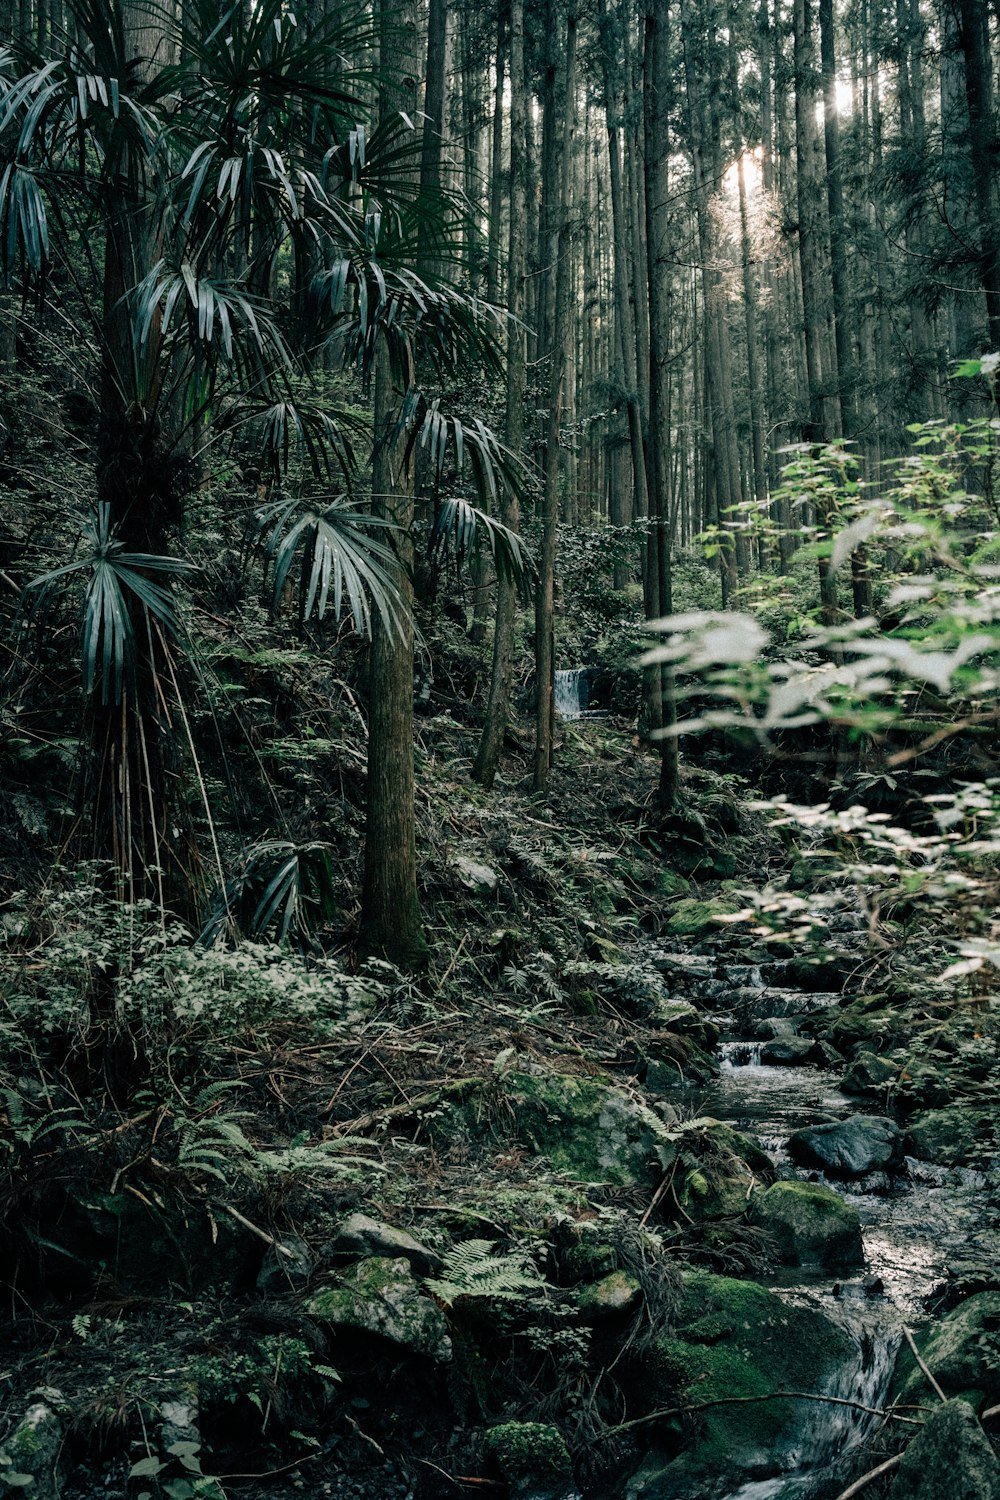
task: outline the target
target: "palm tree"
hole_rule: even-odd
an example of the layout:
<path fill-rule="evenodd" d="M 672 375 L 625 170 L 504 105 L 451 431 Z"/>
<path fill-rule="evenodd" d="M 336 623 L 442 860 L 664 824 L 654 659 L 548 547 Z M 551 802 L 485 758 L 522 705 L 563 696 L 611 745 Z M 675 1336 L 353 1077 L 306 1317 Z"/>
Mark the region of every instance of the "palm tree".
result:
<path fill-rule="evenodd" d="M 393 531 L 367 509 L 371 426 L 350 406 L 324 399 L 315 375 L 335 355 L 366 385 L 381 358 L 399 395 L 392 439 L 406 461 L 418 441 L 431 450 L 432 471 L 468 458 L 478 487 L 495 484 L 497 450 L 488 431 L 447 419 L 411 382 L 417 340 L 423 369 L 449 369 L 466 356 L 491 357 L 494 330 L 480 305 L 446 282 L 416 275 L 418 248 L 448 235 L 443 205 L 420 200 L 417 133 L 396 113 L 367 131 L 359 59 L 373 41 L 365 10 L 343 7 L 306 29 L 280 0 L 220 12 L 214 0 L 189 0 L 181 25 L 159 0 L 75 0 L 73 33 L 58 56 L 42 58 L 25 45 L 0 53 L 0 239 L 5 270 L 58 315 L 87 353 L 99 414 L 92 494 L 84 498 L 86 540 L 70 568 L 83 579 L 83 677 L 89 756 L 83 794 L 97 854 L 112 861 L 130 895 L 152 886 L 162 895 L 188 881 L 171 829 L 176 817 L 169 793 L 184 679 L 176 587 L 186 569 L 176 557 L 185 507 L 207 444 L 253 424 L 276 480 L 287 485 L 293 466 L 311 475 L 311 488 L 265 516 L 266 545 L 283 580 L 297 555 L 303 560 L 303 613 L 349 607 L 357 628 L 398 628 L 406 608 L 397 584 Z"/>

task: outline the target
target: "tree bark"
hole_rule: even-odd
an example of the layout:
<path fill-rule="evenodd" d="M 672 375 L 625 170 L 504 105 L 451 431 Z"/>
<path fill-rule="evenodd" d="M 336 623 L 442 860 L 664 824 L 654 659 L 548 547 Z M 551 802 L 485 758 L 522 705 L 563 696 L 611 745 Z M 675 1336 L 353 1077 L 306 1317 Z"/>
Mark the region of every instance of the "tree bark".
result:
<path fill-rule="evenodd" d="M 528 158 L 526 130 L 526 89 L 524 59 L 524 0 L 511 0 L 510 71 L 510 210 L 508 240 L 508 335 L 505 412 L 505 437 L 508 448 L 519 455 L 523 450 L 525 422 L 526 353 L 524 333 Z M 506 578 L 498 580 L 490 690 L 482 733 L 473 766 L 473 777 L 486 788 L 492 787 L 500 759 L 509 713 L 517 598 L 513 583 Z M 503 522 L 515 532 L 519 526 L 519 504 L 516 490 L 504 489 Z"/>

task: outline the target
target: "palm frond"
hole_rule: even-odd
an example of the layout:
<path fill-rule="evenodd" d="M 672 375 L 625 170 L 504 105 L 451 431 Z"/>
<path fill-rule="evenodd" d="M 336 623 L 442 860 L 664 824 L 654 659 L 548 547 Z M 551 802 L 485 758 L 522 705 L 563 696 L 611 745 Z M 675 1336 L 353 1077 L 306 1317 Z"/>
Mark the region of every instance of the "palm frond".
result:
<path fill-rule="evenodd" d="M 212 947 L 232 925 L 251 938 L 271 935 L 276 942 L 292 941 L 306 947 L 317 922 L 331 919 L 335 912 L 333 865 L 329 846 L 322 843 L 295 844 L 289 841 L 271 840 L 255 844 L 247 851 L 236 874 L 217 892 L 198 942 Z"/>
<path fill-rule="evenodd" d="M 170 581 L 193 570 L 181 559 L 144 553 L 126 552 L 113 531 L 109 504 L 100 503 L 85 530 L 86 549 L 80 557 L 29 582 L 25 592 L 31 596 L 29 608 L 36 614 L 55 583 L 78 573 L 86 576 L 81 625 L 81 653 L 84 696 L 93 696 L 99 684 L 102 704 L 120 702 L 125 683 L 135 666 L 135 608 L 154 619 L 166 636 L 177 636 L 176 611 Z"/>
<path fill-rule="evenodd" d="M 484 546 L 489 554 L 498 578 L 512 582 L 526 600 L 529 596 L 531 583 L 536 573 L 535 565 L 522 538 L 503 523 L 461 498 L 448 497 L 438 502 L 431 538 L 432 557 L 452 553 L 461 564 Z"/>
<path fill-rule="evenodd" d="M 345 500 L 338 500 L 321 512 L 302 508 L 298 502 L 281 501 L 262 512 L 256 540 L 273 566 L 272 588 L 275 605 L 280 599 L 295 559 L 300 558 L 299 610 L 304 621 L 315 613 L 321 619 L 330 607 L 337 616 L 347 605 L 358 632 L 370 636 L 374 610 L 389 633 L 401 632 L 407 607 L 393 579 L 394 554 L 390 547 L 368 533 L 377 527 L 392 534 L 396 529 L 390 521 L 352 508 Z"/>

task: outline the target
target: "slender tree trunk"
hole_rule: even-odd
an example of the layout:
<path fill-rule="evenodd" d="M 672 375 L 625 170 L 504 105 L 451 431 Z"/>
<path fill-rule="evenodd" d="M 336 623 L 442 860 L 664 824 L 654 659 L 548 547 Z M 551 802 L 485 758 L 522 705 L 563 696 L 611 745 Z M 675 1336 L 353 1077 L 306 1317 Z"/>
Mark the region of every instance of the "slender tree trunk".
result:
<path fill-rule="evenodd" d="M 669 373 L 672 279 L 669 209 L 669 164 L 671 145 L 669 100 L 671 91 L 667 0 L 658 0 L 646 10 L 644 62 L 645 206 L 647 232 L 651 356 L 650 360 L 649 513 L 657 556 L 658 612 L 662 618 L 672 613 L 671 518 L 669 501 L 671 449 Z M 677 720 L 672 675 L 668 669 L 661 673 L 661 722 L 664 733 L 660 743 L 659 803 L 668 809 L 676 798 L 678 778 L 677 739 L 670 731 Z"/>
<path fill-rule="evenodd" d="M 420 967 L 427 959 L 417 888 L 413 721 L 412 533 L 414 506 L 412 477 L 403 464 L 407 434 L 397 432 L 399 400 L 406 392 L 395 392 L 388 346 L 380 340 L 375 353 L 374 388 L 375 445 L 372 472 L 373 511 L 390 519 L 395 525 L 396 561 L 392 568 L 393 582 L 405 604 L 405 617 L 394 630 L 375 614 L 369 668 L 367 813 L 359 938 L 362 951 L 382 957 L 404 968 Z M 389 12 L 387 0 L 382 0 L 379 16 L 383 111 L 397 106 L 397 85 L 386 60 L 400 58 L 402 79 L 416 79 L 416 33 L 411 13 Z M 413 110 L 416 101 L 404 97 L 413 84 L 403 83 L 404 102 Z"/>
<path fill-rule="evenodd" d="M 557 94 L 561 107 L 553 124 L 556 135 L 551 191 L 554 198 L 555 283 L 553 315 L 550 324 L 548 402 L 542 508 L 543 531 L 535 616 L 536 724 L 533 784 L 536 792 L 546 789 L 553 749 L 554 610 L 555 571 L 559 509 L 560 433 L 565 394 L 570 293 L 571 249 L 569 190 L 575 122 L 575 92 L 577 24 L 575 14 L 567 16 L 565 58 Z M 550 0 L 550 37 L 554 44 L 557 33 L 557 0 Z"/>
<path fill-rule="evenodd" d="M 505 437 L 509 450 L 520 454 L 524 448 L 525 420 L 526 354 L 524 331 L 528 160 L 526 130 L 526 90 L 524 60 L 524 0 L 511 0 L 510 69 L 510 205 L 507 266 L 509 323 L 506 378 Z M 517 600 L 513 584 L 507 578 L 498 580 L 495 630 L 490 688 L 483 729 L 473 767 L 473 777 L 488 789 L 493 784 L 501 754 L 509 713 Z M 503 520 L 515 532 L 520 524 L 518 498 L 515 490 L 505 490 Z"/>
<path fill-rule="evenodd" d="M 969 127 L 969 152 L 972 169 L 978 224 L 979 274 L 985 298 L 991 350 L 1000 352 L 1000 232 L 997 225 L 995 181 L 997 170 L 997 130 L 993 107 L 992 69 L 990 56 L 988 15 L 980 0 L 959 0 L 960 36 L 965 65 L 965 82 Z"/>

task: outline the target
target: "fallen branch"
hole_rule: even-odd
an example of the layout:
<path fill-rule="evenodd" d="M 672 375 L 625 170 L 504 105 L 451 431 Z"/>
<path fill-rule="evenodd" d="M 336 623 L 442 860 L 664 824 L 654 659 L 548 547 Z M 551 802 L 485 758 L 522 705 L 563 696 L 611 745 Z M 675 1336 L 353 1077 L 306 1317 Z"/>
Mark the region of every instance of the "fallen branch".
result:
<path fill-rule="evenodd" d="M 749 1404 L 780 1399 L 813 1401 L 844 1406 L 886 1419 L 890 1418 L 910 1425 L 923 1426 L 922 1422 L 917 1419 L 902 1416 L 894 1411 L 872 1407 L 855 1400 L 822 1394 L 797 1391 L 778 1390 L 765 1395 L 737 1397 L 724 1397 L 698 1403 L 658 1410 L 607 1429 L 600 1437 L 608 1437 L 670 1417 L 692 1414 L 713 1408 L 724 1406 Z"/>
<path fill-rule="evenodd" d="M 902 1463 L 903 1453 L 895 1455 L 861 1476 L 837 1496 L 835 1500 L 852 1500 L 870 1484 L 883 1475 L 892 1471 Z M 1000 1416 L 1000 1404 L 987 1409 L 981 1413 L 979 1420 L 983 1422 Z"/>
<path fill-rule="evenodd" d="M 883 1475 L 891 1472 L 901 1464 L 903 1453 L 895 1455 L 861 1476 L 837 1497 L 836 1500 L 851 1500 L 870 1484 Z"/>
<path fill-rule="evenodd" d="M 933 1390 L 942 1402 L 946 1402 L 947 1398 L 938 1382 L 920 1354 L 911 1331 L 904 1325 L 902 1330 L 905 1338 L 917 1363 Z"/>

